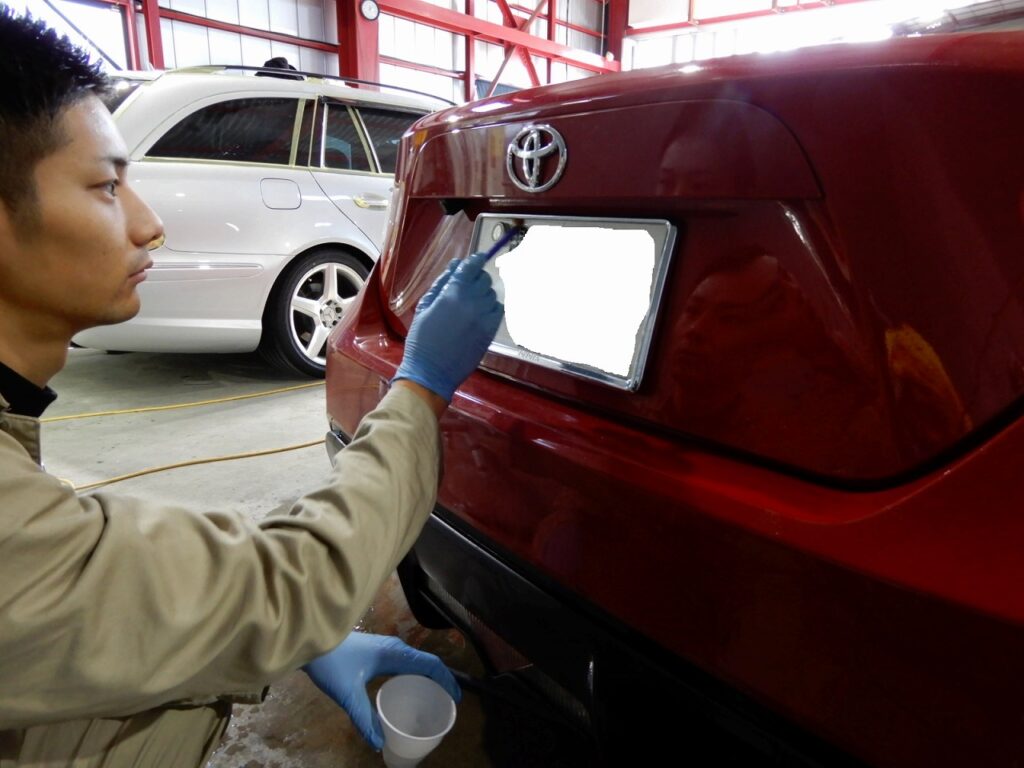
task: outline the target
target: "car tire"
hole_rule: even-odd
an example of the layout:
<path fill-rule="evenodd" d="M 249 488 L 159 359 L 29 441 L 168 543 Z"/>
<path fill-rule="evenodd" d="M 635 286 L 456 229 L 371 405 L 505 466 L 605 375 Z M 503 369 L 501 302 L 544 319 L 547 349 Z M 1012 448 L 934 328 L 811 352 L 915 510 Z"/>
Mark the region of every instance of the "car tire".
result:
<path fill-rule="evenodd" d="M 331 329 L 337 324 L 362 287 L 369 273 L 368 267 L 355 255 L 339 248 L 320 249 L 298 258 L 283 273 L 265 309 L 260 351 L 266 360 L 279 369 L 312 377 L 324 378 L 326 363 L 326 342 Z"/>

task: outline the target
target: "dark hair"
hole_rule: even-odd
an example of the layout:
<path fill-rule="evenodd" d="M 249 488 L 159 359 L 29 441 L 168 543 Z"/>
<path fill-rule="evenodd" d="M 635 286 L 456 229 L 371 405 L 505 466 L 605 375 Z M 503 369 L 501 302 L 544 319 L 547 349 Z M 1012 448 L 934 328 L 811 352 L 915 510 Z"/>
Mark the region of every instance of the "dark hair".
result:
<path fill-rule="evenodd" d="M 61 131 L 60 118 L 65 110 L 90 93 L 102 94 L 107 87 L 107 80 L 97 63 L 90 64 L 88 54 L 29 14 L 18 16 L 7 6 L 0 4 L 0 81 L 0 173 L 0 200 L 17 223 L 25 224 L 34 220 L 36 213 L 36 192 L 33 182 L 33 172 L 37 163 L 67 140 Z"/>
<path fill-rule="evenodd" d="M 267 71 L 275 69 L 297 71 L 296 68 L 287 61 L 286 57 L 281 56 L 269 59 L 263 64 L 264 69 L 256 72 L 256 76 L 273 77 L 288 79 L 300 80 L 305 79 L 300 75 L 292 75 Z"/>

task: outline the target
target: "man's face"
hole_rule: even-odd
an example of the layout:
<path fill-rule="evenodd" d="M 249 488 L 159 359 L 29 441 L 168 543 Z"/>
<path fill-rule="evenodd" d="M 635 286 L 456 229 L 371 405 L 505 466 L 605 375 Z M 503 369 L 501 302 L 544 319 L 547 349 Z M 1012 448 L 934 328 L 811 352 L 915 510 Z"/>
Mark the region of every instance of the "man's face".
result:
<path fill-rule="evenodd" d="M 38 163 L 34 171 L 36 214 L 29 225 L 16 226 L 11 213 L 0 205 L 0 305 L 6 313 L 13 311 L 36 324 L 35 331 L 42 335 L 71 335 L 91 326 L 121 322 L 134 316 L 140 309 L 136 286 L 145 279 L 145 269 L 152 264 L 145 246 L 162 232 L 162 222 L 127 184 L 127 150 L 106 108 L 96 97 L 88 96 L 64 111 L 60 119 L 65 143 Z"/>

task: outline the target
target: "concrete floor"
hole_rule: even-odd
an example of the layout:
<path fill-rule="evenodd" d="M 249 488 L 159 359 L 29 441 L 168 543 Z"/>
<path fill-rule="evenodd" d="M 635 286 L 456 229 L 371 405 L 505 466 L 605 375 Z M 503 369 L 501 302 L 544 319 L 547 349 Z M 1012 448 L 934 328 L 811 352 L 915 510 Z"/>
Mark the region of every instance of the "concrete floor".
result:
<path fill-rule="evenodd" d="M 52 422 L 43 427 L 43 455 L 47 470 L 79 486 L 144 468 L 195 459 L 284 446 L 322 439 L 326 426 L 323 386 L 264 397 L 185 409 Z M 214 399 L 310 382 L 276 373 L 254 355 L 197 355 L 111 354 L 75 348 L 64 371 L 50 383 L 60 396 L 45 417 Z M 346 715 L 310 684 L 302 673 L 294 673 L 274 686 L 263 705 L 237 708 L 228 733 L 211 766 L 215 768 L 300 768 L 382 766 L 384 761 L 353 730 Z M 268 456 L 179 468 L 116 483 L 106 490 L 202 508 L 237 510 L 256 520 L 287 504 L 325 478 L 329 460 L 322 445 Z M 543 743 L 535 757 L 524 751 L 524 739 L 506 728 L 497 743 L 488 734 L 485 702 L 466 689 L 455 728 L 421 766 L 515 766 L 567 764 L 545 760 Z M 411 644 L 438 654 L 454 669 L 476 678 L 481 673 L 480 661 L 457 631 L 429 631 L 414 621 L 393 575 L 360 626 L 368 631 L 398 635 Z M 534 731 L 528 720 L 521 727 Z"/>

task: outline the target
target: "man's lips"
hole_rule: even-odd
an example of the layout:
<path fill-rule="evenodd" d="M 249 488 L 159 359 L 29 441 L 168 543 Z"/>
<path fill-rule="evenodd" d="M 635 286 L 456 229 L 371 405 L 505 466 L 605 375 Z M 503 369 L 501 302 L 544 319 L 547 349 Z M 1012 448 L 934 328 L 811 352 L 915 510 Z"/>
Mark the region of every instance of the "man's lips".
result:
<path fill-rule="evenodd" d="M 150 259 L 149 259 L 141 265 L 137 270 L 133 272 L 130 276 L 135 276 L 140 274 L 144 272 L 148 269 L 152 267 L 154 262 Z"/>
<path fill-rule="evenodd" d="M 138 269 L 129 275 L 130 280 L 138 279 L 139 280 L 145 279 L 146 275 L 146 270 L 153 266 L 153 262 L 151 259 L 147 259 Z"/>

